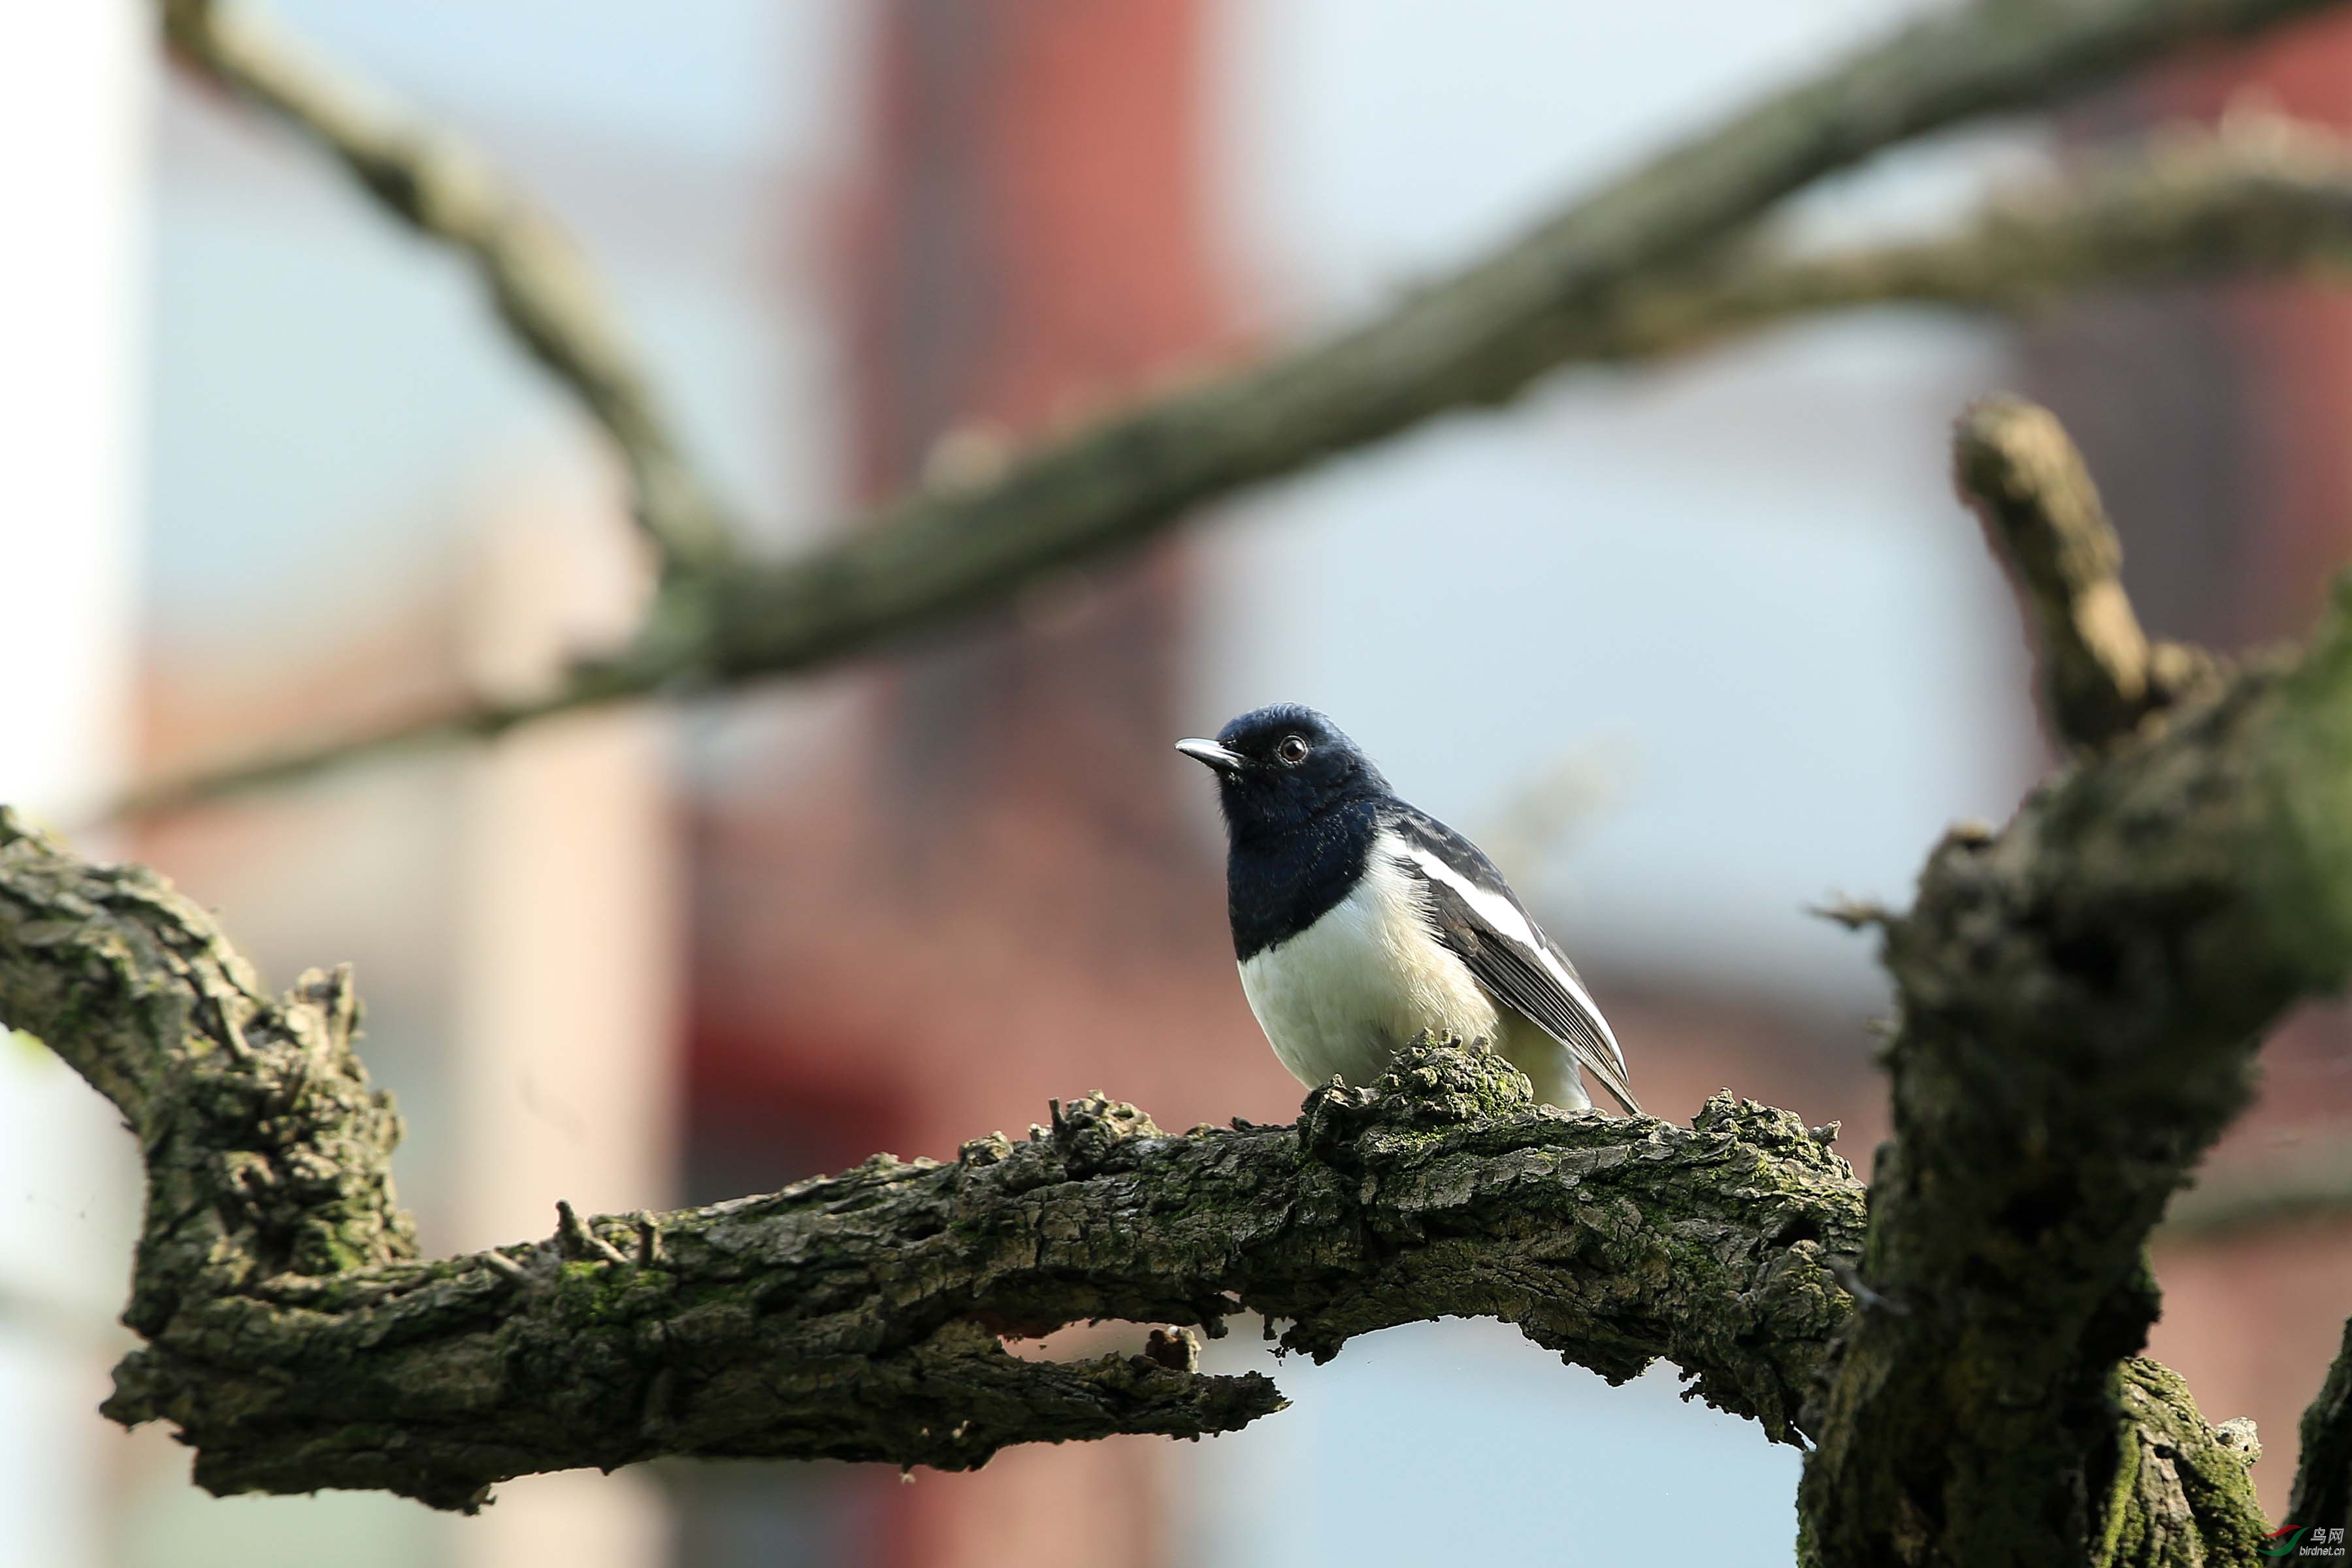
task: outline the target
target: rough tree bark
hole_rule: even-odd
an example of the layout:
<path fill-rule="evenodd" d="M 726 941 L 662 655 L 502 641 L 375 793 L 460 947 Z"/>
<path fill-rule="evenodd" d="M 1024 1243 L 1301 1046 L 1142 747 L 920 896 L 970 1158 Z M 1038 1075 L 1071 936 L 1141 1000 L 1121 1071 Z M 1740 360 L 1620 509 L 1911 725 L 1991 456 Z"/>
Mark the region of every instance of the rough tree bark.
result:
<path fill-rule="evenodd" d="M 1690 1127 L 1539 1110 L 1493 1056 L 1432 1044 L 1372 1090 L 1318 1090 L 1296 1127 L 1160 1132 L 1131 1108 L 1090 1096 L 1021 1142 L 979 1139 L 950 1165 L 877 1158 L 845 1174 L 697 1211 L 583 1220 L 564 1207 L 550 1240 L 422 1261 L 387 1174 L 397 1122 L 352 1054 L 359 1008 L 347 973 L 314 973 L 271 999 L 205 914 L 142 868 L 88 866 L 0 812 L 0 1019 L 37 1033 L 122 1110 L 147 1162 L 148 1207 L 126 1321 L 146 1342 L 120 1367 L 110 1415 L 174 1423 L 215 1490 L 374 1487 L 461 1509 L 504 1476 L 667 1454 L 849 1458 L 963 1468 L 1012 1442 L 1226 1431 L 1280 1405 L 1267 1379 L 1201 1374 L 1187 1335 L 1156 1333 L 1143 1353 L 1056 1364 L 1013 1356 L 1002 1341 L 1105 1316 L 1215 1331 L 1235 1311 L 1264 1314 L 1285 1347 L 1327 1357 L 1356 1333 L 1423 1317 L 1491 1314 L 1612 1379 L 1668 1358 L 1709 1401 L 1812 1448 L 1801 1497 L 1801 1555 L 1819 1564 L 2253 1563 L 2263 1524 L 2247 1479 L 2248 1434 L 2208 1427 L 2177 1377 L 2136 1355 L 2157 1305 L 2143 1247 L 2169 1195 L 2239 1105 L 2263 1026 L 2352 969 L 2352 597 L 2341 596 L 2305 647 L 2226 667 L 2197 650 L 2149 646 L 2120 590 L 2113 537 L 2063 433 L 2038 409 L 1993 403 L 1962 424 L 1959 478 L 2018 581 L 2040 647 L 2044 714 L 2073 758 L 2000 831 L 1956 830 L 1935 850 L 1911 910 L 1842 911 L 1881 931 L 1902 1016 L 1886 1055 L 1895 1116 L 1867 1198 L 1823 1139 L 1787 1113 L 1717 1097 Z M 211 781 L 244 787 L 419 736 L 483 732 L 686 678 L 738 679 L 857 652 L 1170 523 L 1184 508 L 1450 408 L 1507 397 L 1553 363 L 1660 352 L 1788 313 L 1883 298 L 2011 307 L 2045 285 L 2339 258 L 2352 181 L 2301 149 L 2111 165 L 2072 189 L 2093 199 L 2005 213 L 1947 241 L 1823 259 L 1757 251 L 1755 218 L 1801 184 L 1919 131 L 2039 100 L 2181 41 L 2259 26 L 2324 0 L 1986 0 L 1938 16 L 1675 151 L 1356 332 L 1128 412 L 972 479 L 912 495 L 808 560 L 719 571 L 725 534 L 571 262 L 460 154 L 390 120 L 349 115 L 329 79 L 202 0 L 163 0 L 173 39 L 202 68 L 318 135 L 411 222 L 476 254 L 516 330 L 584 396 L 635 464 L 641 515 L 672 575 L 640 645 L 541 697 L 292 754 Z M 2293 1521 L 2352 1523 L 2351 1331 L 2306 1420 Z"/>
<path fill-rule="evenodd" d="M 1432 1044 L 1372 1089 L 1316 1091 L 1297 1126 L 1161 1132 L 1132 1108 L 1091 1096 L 1022 1142 L 978 1139 L 950 1165 L 877 1157 L 846 1174 L 700 1210 L 583 1221 L 564 1207 L 551 1240 L 421 1262 L 386 1173 L 398 1124 L 352 1053 L 358 1009 L 347 975 L 314 973 L 271 1000 L 204 913 L 142 868 L 89 867 L 0 813 L 0 1017 L 40 1035 L 122 1110 L 148 1160 L 149 1204 L 127 1321 L 147 1342 L 119 1368 L 112 1416 L 174 1423 L 215 1490 L 373 1487 L 465 1509 L 504 1476 L 667 1455 L 834 1457 L 966 1467 L 1010 1442 L 1226 1431 L 1280 1405 L 1266 1379 L 1200 1374 L 1186 1336 L 1157 1334 L 1144 1354 L 1056 1364 L 1013 1357 L 1001 1341 L 1103 1317 L 1209 1329 L 1255 1310 L 1288 1348 L 1327 1357 L 1359 1332 L 1438 1315 L 1492 1315 L 1612 1379 L 1670 1359 L 1706 1400 L 1813 1447 L 1801 1490 L 1802 1557 L 1812 1563 L 2252 1563 L 2263 1532 L 2243 1433 L 2209 1428 L 2177 1377 L 2136 1355 L 2157 1305 L 2143 1248 L 2168 1197 L 2240 1103 L 2262 1027 L 2352 969 L 2352 589 L 2304 647 L 2227 669 L 2194 650 L 2151 648 L 2119 595 L 2115 545 L 2080 464 L 2046 413 L 1996 402 L 1962 422 L 1958 467 L 2040 626 L 2047 710 L 2080 753 L 2000 831 L 1956 830 L 1936 849 L 1909 912 L 1849 908 L 1843 918 L 1881 928 L 1903 1017 L 1887 1056 L 1896 1114 L 1868 1200 L 1819 1132 L 1787 1113 L 1717 1096 L 1690 1127 L 1537 1109 L 1498 1058 Z M 2352 1449 L 2352 1343 L 2307 1416 L 2297 1509 L 2340 1508 Z"/>
<path fill-rule="evenodd" d="M 2289 1521 L 2333 1526 L 2337 1520 L 2352 1521 L 2352 1321 L 2347 1321 L 2344 1342 L 2321 1390 L 2306 1411 L 2299 1433 L 2303 1451 L 2287 1515 Z"/>
<path fill-rule="evenodd" d="M 1880 918 L 1902 1019 L 1887 1052 L 1895 1134 L 1877 1160 L 1864 1275 L 1886 1305 L 1859 1317 L 1812 1420 L 1821 1440 L 1804 1478 L 1804 1513 L 1823 1562 L 1984 1562 L 2149 1560 L 2240 1560 L 2264 1528 L 2235 1459 L 2201 1446 L 2147 1442 L 2131 1410 L 2158 1389 L 2127 1369 L 2158 1310 L 2144 1246 L 2169 1195 L 2242 1102 L 2260 1032 L 2295 999 L 2335 989 L 2352 963 L 2352 598 L 2340 598 L 2305 650 L 2261 656 L 2231 677 L 2191 650 L 2150 648 L 2115 577 L 2120 557 L 2086 476 L 2053 417 L 2027 405 L 1996 402 L 1962 421 L 1960 479 L 2015 566 L 2041 637 L 2046 713 L 2083 758 L 2037 790 L 2004 832 L 1954 831 L 1932 855 L 1911 910 Z M 2140 1519 L 2153 1465 L 2189 1513 L 2155 1531 Z"/>
<path fill-rule="evenodd" d="M 1843 1161 L 1790 1115 L 1718 1097 L 1691 1128 L 1542 1110 L 1500 1058 L 1438 1049 L 1408 1060 L 1376 1091 L 1318 1090 L 1297 1127 L 1205 1129 L 1170 1138 L 1130 1107 L 1089 1097 L 1026 1140 L 977 1139 L 950 1165 L 878 1156 L 848 1173 L 699 1210 L 586 1221 L 564 1210 L 551 1241 L 421 1263 L 385 1170 L 397 1125 L 350 1049 L 357 1013 L 344 976 L 310 974 L 279 1000 L 264 995 L 204 913 L 141 867 L 86 867 L 0 812 L 0 1012 L 46 1038 L 121 1108 L 148 1153 L 151 1188 L 129 1323 L 149 1341 L 122 1364 L 108 1413 L 127 1423 L 168 1418 L 197 1450 L 196 1479 L 216 1491 L 372 1488 L 470 1509 L 490 1483 L 522 1473 L 671 1455 L 854 1458 L 969 1468 L 1010 1442 L 1229 1431 L 1281 1405 L 1268 1379 L 1199 1374 L 1186 1340 L 1162 1337 L 1147 1354 L 1059 1364 L 1014 1358 L 998 1340 L 1103 1318 L 1221 1329 L 1236 1311 L 1283 1321 L 1282 1345 L 1326 1359 L 1352 1336 L 1407 1321 L 1491 1313 L 1614 1379 L 1670 1357 L 1706 1398 L 1786 1439 L 1847 1303 L 1825 1259 L 1860 1247 L 1863 1192 Z"/>

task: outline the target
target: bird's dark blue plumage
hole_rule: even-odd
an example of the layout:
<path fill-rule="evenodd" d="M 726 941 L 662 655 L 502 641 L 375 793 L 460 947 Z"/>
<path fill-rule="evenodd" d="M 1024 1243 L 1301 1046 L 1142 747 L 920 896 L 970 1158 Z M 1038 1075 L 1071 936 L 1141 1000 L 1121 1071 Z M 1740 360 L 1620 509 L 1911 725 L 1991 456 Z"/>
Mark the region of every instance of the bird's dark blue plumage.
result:
<path fill-rule="evenodd" d="M 1394 795 L 1377 766 L 1326 717 L 1309 708 L 1283 703 L 1243 714 L 1211 741 L 1181 741 L 1179 749 L 1215 771 L 1228 836 L 1228 913 L 1245 993 L 1284 1065 L 1309 1084 L 1336 1073 L 1349 1082 L 1369 1082 L 1403 1043 L 1427 1028 L 1490 1042 L 1529 1075 L 1540 1098 L 1572 1108 L 1589 1105 L 1577 1069 L 1592 1072 L 1628 1110 L 1637 1110 L 1625 1079 L 1622 1056 L 1580 975 L 1519 903 L 1492 863 L 1469 841 Z"/>
<path fill-rule="evenodd" d="M 1220 773 L 1219 802 L 1228 827 L 1228 911 L 1238 960 L 1244 960 L 1304 931 L 1343 899 L 1363 873 L 1383 805 L 1391 798 L 1386 779 L 1363 753 L 1323 715 L 1309 708 L 1283 704 L 1259 709 L 1233 721 L 1219 732 L 1217 743 L 1243 761 L 1243 766 Z M 1285 766 L 1279 753 L 1286 742 L 1297 739 L 1308 748 L 1301 763 Z"/>

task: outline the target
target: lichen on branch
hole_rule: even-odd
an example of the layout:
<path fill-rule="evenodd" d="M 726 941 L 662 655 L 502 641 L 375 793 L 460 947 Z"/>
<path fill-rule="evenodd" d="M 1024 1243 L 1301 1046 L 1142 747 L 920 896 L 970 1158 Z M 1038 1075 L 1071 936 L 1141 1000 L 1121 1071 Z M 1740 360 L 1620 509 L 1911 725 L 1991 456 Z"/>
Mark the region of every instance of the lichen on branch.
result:
<path fill-rule="evenodd" d="M 167 1418 L 197 1450 L 196 1479 L 217 1491 L 374 1488 L 460 1508 L 514 1474 L 674 1456 L 855 1458 L 968 1468 L 1009 1443 L 1229 1431 L 1281 1405 L 1267 1377 L 1202 1374 L 1182 1338 L 1160 1335 L 1144 1353 L 1057 1363 L 1013 1356 L 1000 1341 L 1106 1318 L 1220 1331 L 1235 1313 L 1257 1313 L 1281 1348 L 1327 1359 L 1359 1334 L 1442 1316 L 1488 1315 L 1615 1381 L 1671 1360 L 1701 1396 L 1789 1441 L 1832 1337 L 1852 1310 L 1835 1261 L 1861 1245 L 1862 1191 L 1843 1161 L 1792 1115 L 1717 1095 L 1689 1127 L 1537 1108 L 1517 1072 L 1491 1053 L 1433 1045 L 1407 1053 L 1376 1089 L 1316 1090 L 1296 1125 L 1162 1132 L 1133 1107 L 1089 1095 L 1027 1140 L 976 1139 L 950 1163 L 876 1157 L 849 1173 L 698 1210 L 562 1222 L 550 1239 L 432 1262 L 416 1260 L 384 1173 L 394 1125 L 347 1050 L 355 1012 L 343 979 L 312 977 L 278 1003 L 264 1000 L 208 918 L 143 869 L 89 867 L 0 815 L 0 1016 L 41 1034 L 124 1106 L 151 1156 L 150 1216 L 131 1320 L 149 1342 L 123 1363 L 109 1413 L 126 1422 Z"/>
<path fill-rule="evenodd" d="M 1912 909 L 1881 923 L 1901 1022 L 1886 1050 L 1895 1130 L 1874 1169 L 1864 1281 L 1895 1309 L 1861 1314 L 1809 1419 L 1822 1439 L 1808 1463 L 1802 1504 L 1823 1564 L 2084 1559 L 2118 1521 L 2142 1494 L 2106 1488 L 2137 1451 L 2116 1419 L 2118 1369 L 2141 1348 L 2158 1307 L 2145 1246 L 2170 1195 L 2246 1100 L 2255 1049 L 2267 1028 L 2301 999 L 2334 992 L 2352 971 L 2352 584 L 2345 587 L 2303 648 L 2259 654 L 2229 674 L 2204 661 L 2179 686 L 2112 679 L 2148 652 L 2135 626 L 2090 637 L 2082 597 L 2113 594 L 2112 562 L 2091 552 L 2066 565 L 2065 529 L 2105 529 L 2052 421 L 2013 403 L 1977 411 L 1959 432 L 1964 475 L 1995 426 L 2036 432 L 2033 461 L 1975 478 L 1994 498 L 1996 545 L 2040 554 L 2021 567 L 2049 667 L 2072 665 L 2053 717 L 2084 754 L 2032 793 L 2003 830 L 1956 829 L 1931 854 Z M 2260 1512 L 2242 1475 L 2224 1465 L 2180 1494 L 2200 1511 L 2134 1539 L 2238 1541 L 2259 1533 Z"/>

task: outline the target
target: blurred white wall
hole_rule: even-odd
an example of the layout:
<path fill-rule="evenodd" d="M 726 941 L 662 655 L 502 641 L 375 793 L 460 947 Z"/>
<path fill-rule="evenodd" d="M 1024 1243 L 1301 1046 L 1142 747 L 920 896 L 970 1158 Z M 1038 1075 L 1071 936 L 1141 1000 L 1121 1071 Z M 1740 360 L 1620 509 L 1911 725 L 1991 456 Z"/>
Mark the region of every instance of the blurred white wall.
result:
<path fill-rule="evenodd" d="M 121 778 L 128 710 L 136 510 L 141 499 L 141 342 L 152 68 L 142 14 L 121 3 L 45 6 L 9 20 L 10 46 L 0 53 L 0 182 L 13 219 L 0 255 L 0 334 L 10 365 L 0 384 L 0 467 L 9 478 L 0 524 L 0 666 L 7 680 L 0 733 L 0 798 L 54 826 L 85 810 Z M 0 1031 L 0 1557 L 46 1568 L 91 1568 L 108 1556 L 103 1497 L 122 1436 L 94 1413 L 107 1389 L 133 1224 L 133 1150 L 112 1110 L 52 1057 Z"/>

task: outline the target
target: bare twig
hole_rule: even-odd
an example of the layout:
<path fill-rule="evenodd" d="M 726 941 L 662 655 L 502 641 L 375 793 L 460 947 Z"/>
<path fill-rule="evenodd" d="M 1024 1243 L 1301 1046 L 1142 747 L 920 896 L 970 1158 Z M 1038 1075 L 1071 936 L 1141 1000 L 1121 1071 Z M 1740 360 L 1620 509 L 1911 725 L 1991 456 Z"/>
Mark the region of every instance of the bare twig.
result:
<path fill-rule="evenodd" d="M 721 684 L 810 668 L 864 652 L 1007 591 L 1048 564 L 1098 555 L 1174 523 L 1188 506 L 1298 468 L 1390 430 L 1370 420 L 1339 432 L 1321 385 L 1332 377 L 1374 376 L 1400 423 L 1504 395 L 1545 365 L 1654 358 L 1822 311 L 1902 304 L 2023 312 L 2086 289 L 2341 267 L 2352 257 L 2352 160 L 2337 140 L 2243 121 L 2227 133 L 2173 132 L 2133 154 L 2096 160 L 2043 187 L 2015 193 L 1943 239 L 1799 258 L 1736 237 L 1561 314 L 1530 306 L 1519 352 L 1539 345 L 1542 366 L 1481 358 L 1411 386 L 1393 377 L 1376 345 L 1446 335 L 1442 301 L 1483 286 L 1475 272 L 1438 287 L 1339 344 L 1321 345 L 1118 417 L 1046 447 L 976 486 L 934 488 L 848 525 L 840 541 L 796 563 L 747 568 L 709 593 L 687 584 L 667 603 L 665 626 L 618 665 L 590 668 L 527 704 L 487 701 L 357 734 L 326 736 L 143 787 L 118 809 L 142 813 L 261 788 L 403 747 L 499 732 L 548 712 L 640 696 L 676 678 Z M 1248 464 L 1221 474 L 1183 456 L 1196 438 L 1215 454 L 1247 448 Z"/>
<path fill-rule="evenodd" d="M 2149 712 L 2174 700 L 2190 684 L 2211 674 L 2210 660 L 2185 647 L 2151 645 L 2138 624 L 2120 578 L 2122 550 L 2082 458 L 2054 416 L 2021 399 L 2000 397 L 1979 402 L 1962 416 L 1955 433 L 1955 472 L 1961 496 L 1977 510 L 1998 556 L 2010 569 L 2024 598 L 2038 649 L 2045 717 L 2053 735 L 2074 746 L 2097 746 L 2129 731 Z"/>
<path fill-rule="evenodd" d="M 1382 320 L 1232 377 L 1177 394 L 1021 458 L 984 489 L 914 494 L 808 560 L 733 574 L 719 586 L 712 667 L 723 678 L 802 668 L 873 647 L 1007 594 L 1046 571 L 1131 545 L 1205 500 L 1303 468 L 1334 452 L 1375 442 L 1443 411 L 1509 400 L 1544 372 L 1592 351 L 1597 329 L 1655 268 L 1694 264 L 1791 191 L 1906 138 L 1976 115 L 2041 101 L 2194 38 L 2244 31 L 2320 7 L 2320 0 L 2083 0 L 2058 6 L 1979 1 L 1930 16 L 1809 81 L 1769 98 L 1617 180 L 1496 253 L 1410 299 Z"/>
<path fill-rule="evenodd" d="M 628 1256 L 603 1238 L 588 1222 L 583 1221 L 569 1200 L 558 1200 L 558 1228 L 555 1238 L 559 1250 L 567 1259 L 594 1261 L 625 1266 L 630 1262 Z"/>
<path fill-rule="evenodd" d="M 1972 406 L 1958 423 L 1954 442 L 1956 479 L 1963 497 L 1976 508 L 2001 559 L 2019 580 L 2038 645 L 2049 721 L 2053 732 L 2073 744 L 2094 744 L 2129 730 L 2148 708 L 2150 650 L 2120 580 L 2121 549 L 2087 470 L 2057 419 L 2046 410 L 2018 399 L 1995 397 Z"/>
<path fill-rule="evenodd" d="M 1891 925 L 1898 917 L 1896 910 L 1878 901 L 1837 895 L 1820 904 L 1806 907 L 1806 913 L 1855 931 Z"/>
<path fill-rule="evenodd" d="M 240 96 L 270 110 L 341 160 L 384 206 L 421 232 L 469 254 L 488 286 L 499 314 L 537 359 L 572 391 L 617 444 L 632 478 L 635 515 L 671 574 L 716 567 L 731 551 L 726 510 L 684 455 L 646 379 L 641 363 L 583 258 L 559 227 L 467 147 L 445 132 L 413 121 L 382 106 L 380 96 L 310 55 L 253 5 L 220 0 L 159 0 L 169 41 L 181 59 Z"/>
<path fill-rule="evenodd" d="M 1830 311 L 1884 306 L 1928 306 L 2027 316 L 2084 292 L 2276 275 L 2340 278 L 2352 265 L 2352 152 L 2336 133 L 2273 116 L 2236 112 L 2216 129 L 2183 124 L 2162 129 L 2137 145 L 2083 157 L 2051 177 L 2000 194 L 1951 232 L 1907 242 L 1792 258 L 1759 237 L 1734 238 L 1697 264 L 1673 268 L 1615 299 L 1576 358 L 1629 362 L 1705 347 L 1738 333 Z"/>
<path fill-rule="evenodd" d="M 157 780 L 133 789 L 108 808 L 110 817 L 134 817 L 291 784 L 342 766 L 437 747 L 463 740 L 491 741 L 513 729 L 568 713 L 654 692 L 688 668 L 682 659 L 665 660 L 650 647 L 646 657 L 627 662 L 579 667 L 562 683 L 547 691 L 519 699 L 482 698 L 449 701 L 367 730 L 296 741 L 253 754 L 230 767 Z"/>
<path fill-rule="evenodd" d="M 477 1260 L 500 1277 L 514 1284 L 527 1284 L 530 1278 L 528 1270 L 513 1258 L 499 1250 L 492 1248 L 477 1255 Z"/>

